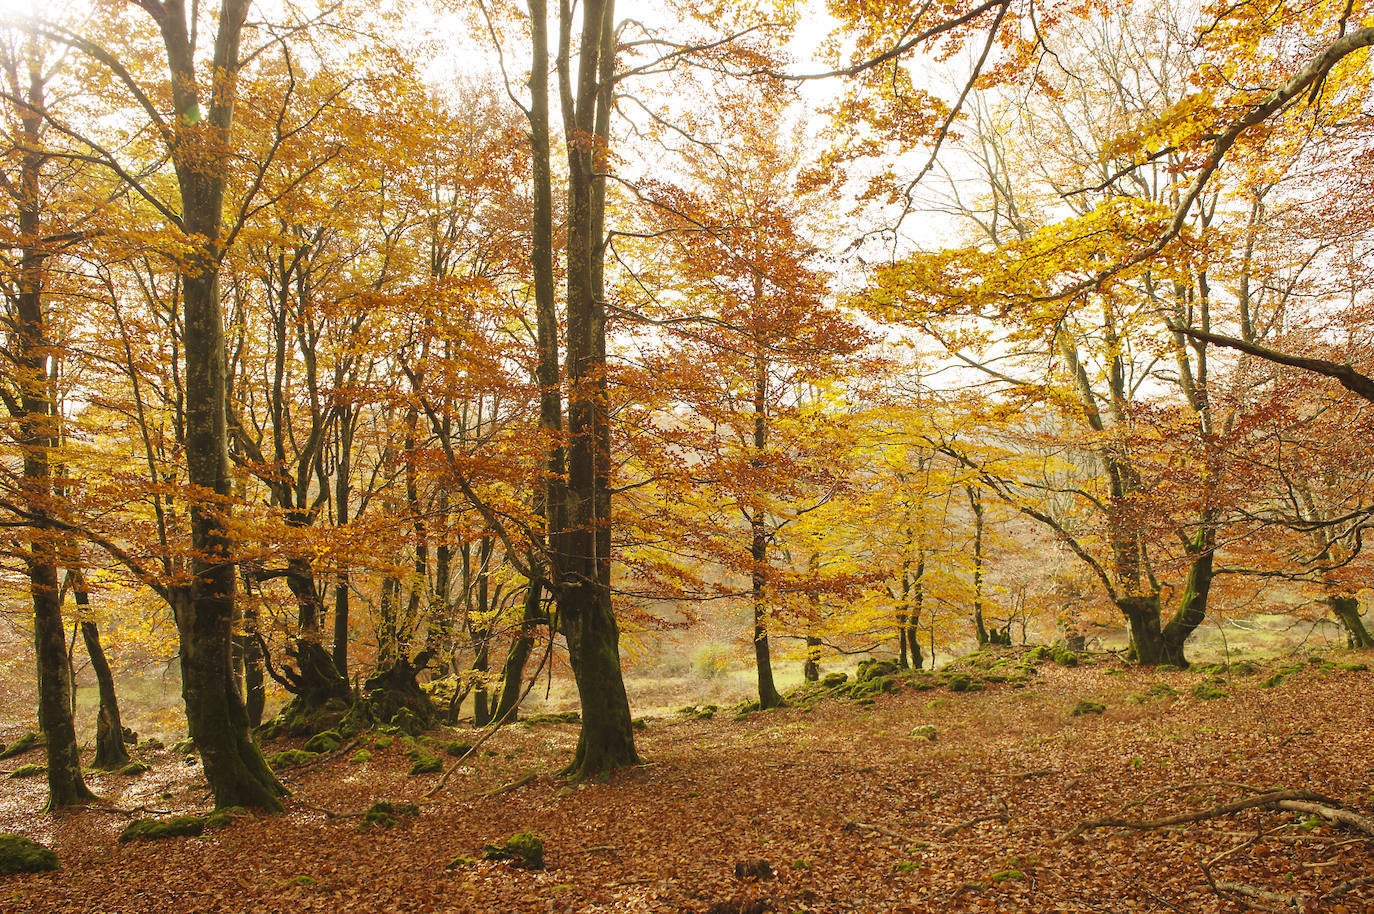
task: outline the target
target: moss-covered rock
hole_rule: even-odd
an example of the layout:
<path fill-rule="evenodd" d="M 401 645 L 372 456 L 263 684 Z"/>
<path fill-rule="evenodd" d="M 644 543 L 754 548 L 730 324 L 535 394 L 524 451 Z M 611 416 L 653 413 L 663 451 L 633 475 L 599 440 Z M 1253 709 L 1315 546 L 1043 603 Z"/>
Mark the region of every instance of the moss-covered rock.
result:
<path fill-rule="evenodd" d="M 249 815 L 248 811 L 242 807 L 235 806 L 215 810 L 204 817 L 205 828 L 212 830 L 219 830 L 229 827 L 235 819 Z"/>
<path fill-rule="evenodd" d="M 22 836 L 10 834 L 0 834 L 0 875 L 49 871 L 58 869 L 60 864 L 57 855 L 48 847 Z"/>
<path fill-rule="evenodd" d="M 275 769 L 282 769 L 299 767 L 318 758 L 318 753 L 302 749 L 289 749 L 268 755 L 267 760 L 270 766 Z"/>
<path fill-rule="evenodd" d="M 948 677 L 947 686 L 950 692 L 963 693 L 983 690 L 985 687 L 982 681 L 965 673 L 956 673 Z"/>
<path fill-rule="evenodd" d="M 580 723 L 581 719 L 579 712 L 575 711 L 566 711 L 535 714 L 523 719 L 522 723 L 528 726 L 570 724 Z"/>
<path fill-rule="evenodd" d="M 407 749 L 407 756 L 413 761 L 409 774 L 413 776 L 424 774 L 441 772 L 443 768 L 442 758 L 431 753 L 421 745 L 416 744 Z"/>
<path fill-rule="evenodd" d="M 915 727 L 910 731 L 909 736 L 914 739 L 926 740 L 933 742 L 937 740 L 937 728 L 933 725 L 927 724 Z"/>
<path fill-rule="evenodd" d="M 1073 716 L 1095 715 L 1099 715 L 1105 712 L 1106 706 L 1101 703 L 1088 700 L 1080 700 L 1075 706 L 1071 712 Z"/>
<path fill-rule="evenodd" d="M 1077 653 L 1065 647 L 1057 646 L 1051 649 L 1050 658 L 1057 665 L 1065 667 L 1075 667 L 1079 665 L 1081 658 Z"/>
<path fill-rule="evenodd" d="M 139 760 L 133 760 L 128 763 L 119 769 L 119 773 L 128 776 L 139 776 L 151 770 L 151 766 L 146 762 Z"/>
<path fill-rule="evenodd" d="M 184 815 L 161 819 L 141 819 L 131 822 L 120 835 L 118 839 L 121 843 L 138 840 L 154 840 L 184 836 L 199 836 L 204 832 L 206 825 L 205 817 Z"/>
<path fill-rule="evenodd" d="M 875 659 L 871 658 L 860 662 L 856 671 L 856 680 L 860 682 L 891 676 L 899 672 L 900 668 L 897 661 L 886 659 Z"/>
<path fill-rule="evenodd" d="M 870 699 L 879 694 L 895 692 L 898 688 L 894 675 L 880 675 L 867 678 L 858 678 L 849 688 L 849 694 L 851 698 L 858 700 Z"/>
<path fill-rule="evenodd" d="M 342 738 L 338 730 L 325 730 L 314 735 L 305 742 L 304 750 L 318 754 L 322 754 L 335 751 L 342 745 Z"/>
<path fill-rule="evenodd" d="M 528 831 L 522 831 L 515 834 L 500 845 L 491 844 L 485 845 L 483 859 L 508 862 L 516 868 L 543 870 L 545 865 L 543 853 L 544 849 L 542 837 Z"/>
<path fill-rule="evenodd" d="M 1192 691 L 1193 696 L 1200 700 L 1212 700 L 1226 698 L 1228 694 L 1222 683 L 1212 679 L 1206 679 L 1195 685 Z"/>
<path fill-rule="evenodd" d="M 358 749 L 350 758 L 350 762 L 354 764 L 361 764 L 370 761 L 372 757 L 372 752 L 367 749 Z"/>
<path fill-rule="evenodd" d="M 450 756 L 460 758 L 468 754 L 473 748 L 472 744 L 466 741 L 458 740 L 445 742 L 443 746 L 445 752 Z"/>
<path fill-rule="evenodd" d="M 839 671 L 826 674 L 818 683 L 821 688 L 826 689 L 836 689 L 845 684 L 848 680 L 848 674 Z"/>
<path fill-rule="evenodd" d="M 379 801 L 371 806 L 364 814 L 362 822 L 359 826 L 359 830 L 363 831 L 374 828 L 390 828 L 397 824 L 399 816 L 415 817 L 419 815 L 419 807 L 413 803 L 395 803 L 388 801 Z"/>

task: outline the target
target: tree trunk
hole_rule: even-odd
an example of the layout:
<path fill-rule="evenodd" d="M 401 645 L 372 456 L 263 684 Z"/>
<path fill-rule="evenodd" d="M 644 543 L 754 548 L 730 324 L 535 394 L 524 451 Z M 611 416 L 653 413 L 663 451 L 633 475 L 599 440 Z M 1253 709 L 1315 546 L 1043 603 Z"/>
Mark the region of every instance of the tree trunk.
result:
<path fill-rule="evenodd" d="M 1160 602 L 1158 593 L 1120 597 L 1115 601 L 1129 623 L 1132 654 L 1141 665 L 1150 666 L 1175 662 L 1167 650 L 1161 624 Z"/>
<path fill-rule="evenodd" d="M 514 718 L 521 697 L 523 674 L 534 644 L 534 627 L 548 624 L 549 620 L 542 607 L 542 588 L 536 580 L 528 584 L 523 603 L 522 621 L 519 631 L 513 640 L 502 670 L 500 694 L 492 719 L 504 722 Z"/>
<path fill-rule="evenodd" d="M 99 697 L 96 734 L 96 752 L 92 767 L 104 770 L 115 770 L 127 764 L 130 759 L 125 741 L 112 672 L 100 641 L 96 623 L 82 620 L 81 629 L 84 643 L 94 672 L 97 678 Z M 78 589 L 77 600 L 80 606 L 87 597 Z"/>
<path fill-rule="evenodd" d="M 558 58 L 560 81 L 566 86 L 564 119 L 568 165 L 567 226 L 567 372 L 569 388 L 567 415 L 567 487 L 560 494 L 567 509 L 562 511 L 551 501 L 558 578 L 556 600 L 582 705 L 582 731 L 570 773 L 579 777 L 596 776 L 639 761 L 619 659 L 619 634 L 611 603 L 609 584 L 609 434 L 605 302 L 597 293 L 600 264 L 605 254 L 600 231 L 602 198 L 597 168 L 606 164 L 604 125 L 609 114 L 611 86 L 602 69 L 614 65 L 613 0 L 585 0 L 576 85 L 574 91 L 569 49 L 560 45 Z M 545 24 L 541 19 L 544 3 L 530 3 L 537 40 Z M 548 89 L 544 79 L 532 79 L 536 95 Z M 571 16 L 571 7 L 564 3 L 561 12 Z M 567 21 L 561 34 L 570 34 L 571 23 Z"/>
<path fill-rule="evenodd" d="M 820 664 L 822 640 L 812 635 L 807 635 L 806 641 L 807 647 L 807 654 L 803 672 L 805 682 L 819 682 L 820 674 Z"/>
<path fill-rule="evenodd" d="M 1346 630 L 1349 647 L 1359 649 L 1374 647 L 1374 641 L 1365 626 L 1361 617 L 1358 598 L 1352 595 L 1331 595 L 1324 599 L 1337 619 Z"/>
<path fill-rule="evenodd" d="M 23 463 L 22 495 L 30 514 L 28 547 L 24 554 L 33 609 L 35 654 L 38 680 L 38 719 L 47 743 L 48 810 L 78 804 L 94 797 L 83 781 L 72 712 L 73 691 L 58 584 L 56 541 L 49 521 L 54 491 L 50 459 L 58 437 L 58 419 L 49 364 L 54 354 L 49 348 L 42 297 L 44 253 L 39 244 L 40 214 L 39 176 L 44 161 L 39 140 L 44 106 L 44 82 L 41 62 L 31 58 L 28 100 L 18 105 L 24 151 L 20 163 L 19 230 L 22 248 L 14 319 L 15 369 L 19 390 L 17 415 L 18 437 Z"/>
<path fill-rule="evenodd" d="M 1187 550 L 1192 559 L 1184 589 L 1177 610 L 1164 629 L 1163 636 L 1165 662 L 1184 669 L 1189 665 L 1185 653 L 1186 641 L 1205 619 L 1207 605 L 1214 573 L 1214 533 L 1210 524 L 1200 529 L 1194 541 L 1190 543 Z"/>

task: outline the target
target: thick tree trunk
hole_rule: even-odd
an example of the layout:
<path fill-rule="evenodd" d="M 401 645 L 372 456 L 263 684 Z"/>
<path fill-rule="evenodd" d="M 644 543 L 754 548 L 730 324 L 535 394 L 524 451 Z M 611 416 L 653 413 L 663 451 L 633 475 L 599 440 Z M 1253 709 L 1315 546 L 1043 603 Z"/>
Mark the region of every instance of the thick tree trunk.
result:
<path fill-rule="evenodd" d="M 1176 660 L 1181 658 L 1171 657 L 1166 647 L 1162 627 L 1159 594 L 1154 594 L 1119 597 L 1116 602 L 1128 622 L 1131 640 L 1131 649 L 1135 658 L 1141 665 L 1148 666 L 1170 663 L 1177 665 Z"/>
<path fill-rule="evenodd" d="M 604 250 L 601 235 L 601 197 L 597 166 L 605 164 L 605 130 L 611 87 L 602 69 L 614 64 L 613 0 L 585 0 L 575 89 L 568 49 L 559 47 L 560 78 L 566 86 L 565 126 L 568 157 L 567 231 L 567 370 L 569 389 L 567 416 L 567 488 L 562 493 L 565 512 L 550 501 L 559 558 L 556 602 L 582 704 L 582 730 L 575 758 L 568 771 L 579 777 L 596 776 L 639 761 L 619 659 L 619 632 L 611 604 L 609 584 L 609 433 L 605 303 L 597 291 Z M 543 4 L 531 3 L 532 12 Z"/>
<path fill-rule="evenodd" d="M 1188 639 L 1205 619 L 1211 584 L 1214 576 L 1214 556 L 1212 536 L 1209 530 L 1200 533 L 1188 551 L 1192 558 L 1188 576 L 1177 610 L 1163 630 L 1163 646 L 1167 663 L 1183 668 L 1189 666 L 1185 653 L 1185 646 Z"/>
<path fill-rule="evenodd" d="M 1324 599 L 1337 619 L 1346 630 L 1349 647 L 1358 649 L 1374 647 L 1374 641 L 1365 626 L 1361 617 L 1358 598 L 1352 595 L 1331 595 Z"/>
<path fill-rule="evenodd" d="M 807 635 L 806 641 L 807 647 L 807 654 L 803 669 L 804 681 L 813 683 L 819 681 L 820 675 L 820 665 L 822 640 L 812 635 Z"/>

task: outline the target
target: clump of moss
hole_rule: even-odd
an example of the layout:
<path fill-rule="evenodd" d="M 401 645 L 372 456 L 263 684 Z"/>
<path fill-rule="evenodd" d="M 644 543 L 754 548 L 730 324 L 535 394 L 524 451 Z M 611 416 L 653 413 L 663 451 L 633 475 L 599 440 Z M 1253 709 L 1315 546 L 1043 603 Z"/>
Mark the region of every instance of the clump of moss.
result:
<path fill-rule="evenodd" d="M 462 856 L 458 856 L 445 866 L 447 870 L 471 867 L 475 865 L 477 861 L 473 858 Z"/>
<path fill-rule="evenodd" d="M 820 679 L 819 686 L 824 689 L 835 689 L 843 685 L 847 682 L 849 677 L 845 672 L 830 672 Z"/>
<path fill-rule="evenodd" d="M 1104 704 L 1087 700 L 1080 700 L 1075 706 L 1072 711 L 1072 716 L 1099 715 L 1105 712 L 1106 708 Z"/>
<path fill-rule="evenodd" d="M 321 754 L 336 751 L 342 744 L 342 738 L 339 732 L 331 729 L 317 733 L 305 742 L 304 749 L 310 752 Z"/>
<path fill-rule="evenodd" d="M 0 759 L 9 759 L 29 751 L 42 743 L 41 737 L 36 733 L 30 732 L 25 734 L 0 752 Z"/>
<path fill-rule="evenodd" d="M 1279 671 L 1273 673 L 1264 679 L 1259 684 L 1259 688 L 1270 689 L 1277 687 L 1287 678 L 1283 672 Z"/>
<path fill-rule="evenodd" d="M 302 749 L 289 749 L 268 755 L 267 760 L 270 766 L 275 769 L 292 768 L 301 766 L 318 758 L 318 753 Z"/>
<path fill-rule="evenodd" d="M 1055 664 L 1065 667 L 1075 667 L 1079 665 L 1080 661 L 1079 655 L 1075 652 L 1064 647 L 1056 646 L 1050 650 L 1050 658 Z"/>
<path fill-rule="evenodd" d="M 995 883 L 999 883 L 1016 880 L 1024 879 L 1025 877 L 1021 871 L 1014 869 L 1007 869 L 990 874 L 988 878 Z"/>
<path fill-rule="evenodd" d="M 212 830 L 218 830 L 229 827 L 235 819 L 248 815 L 247 809 L 235 806 L 215 810 L 204 817 L 205 828 Z"/>
<path fill-rule="evenodd" d="M 914 739 L 922 739 L 934 742 L 937 738 L 937 728 L 933 725 L 927 724 L 915 727 L 910 733 L 909 736 Z"/>
<path fill-rule="evenodd" d="M 9 777 L 13 779 L 32 777 L 45 774 L 47 770 L 46 765 L 38 764 L 26 764 L 21 766 L 11 773 Z"/>
<path fill-rule="evenodd" d="M 965 673 L 955 673 L 948 678 L 947 685 L 948 691 L 959 693 L 978 691 L 985 689 L 984 683 L 980 680 Z"/>
<path fill-rule="evenodd" d="M 869 699 L 879 694 L 895 692 L 898 687 L 893 675 L 888 674 L 856 679 L 849 689 L 850 697 L 857 700 Z"/>
<path fill-rule="evenodd" d="M 461 758 L 469 753 L 473 747 L 471 743 L 460 740 L 454 740 L 444 744 L 445 751 L 448 755 Z"/>
<path fill-rule="evenodd" d="M 161 819 L 141 819 L 131 822 L 120 835 L 118 839 L 121 843 L 137 840 L 155 840 L 183 836 L 200 836 L 206 827 L 205 817 L 185 815 Z"/>
<path fill-rule="evenodd" d="M 376 737 L 373 742 L 373 748 L 380 751 L 387 749 L 395 742 L 395 736 L 384 734 Z"/>
<path fill-rule="evenodd" d="M 390 723 L 398 731 L 413 736 L 421 734 L 427 728 L 424 721 L 409 707 L 400 707 L 392 717 Z"/>
<path fill-rule="evenodd" d="M 130 776 L 139 776 L 151 770 L 151 766 L 146 762 L 139 760 L 133 760 L 128 763 L 119 769 L 119 773 Z"/>
<path fill-rule="evenodd" d="M 1155 682 L 1143 693 L 1133 696 L 1134 701 L 1143 704 L 1151 701 L 1177 697 L 1177 690 L 1167 683 L 1161 682 Z"/>
<path fill-rule="evenodd" d="M 1360 662 L 1353 662 L 1351 663 L 1342 663 L 1338 665 L 1338 669 L 1345 672 L 1366 672 L 1370 669 L 1368 664 Z"/>
<path fill-rule="evenodd" d="M 413 803 L 394 803 L 387 801 L 379 801 L 371 806 L 364 814 L 362 822 L 359 826 L 359 830 L 363 831 L 373 828 L 390 828 L 397 824 L 398 817 L 403 816 L 415 817 L 419 815 L 419 807 Z"/>
<path fill-rule="evenodd" d="M 529 726 L 567 724 L 579 723 L 581 719 L 579 712 L 574 711 L 535 714 L 526 718 L 522 722 Z"/>
<path fill-rule="evenodd" d="M 500 845 L 491 844 L 485 845 L 483 859 L 491 861 L 504 861 L 517 868 L 540 870 L 544 869 L 543 840 L 537 835 L 528 831 L 522 831 L 513 835 Z"/>
<path fill-rule="evenodd" d="M 856 672 L 856 680 L 861 682 L 891 676 L 899 672 L 899 665 L 897 661 L 890 660 L 868 659 L 859 663 Z"/>
<path fill-rule="evenodd" d="M 49 848 L 23 836 L 8 834 L 0 834 L 0 875 L 49 871 L 59 869 L 59 861 L 56 854 Z"/>
<path fill-rule="evenodd" d="M 350 757 L 350 762 L 354 764 L 361 764 L 370 760 L 372 756 L 372 751 L 365 749 L 359 749 Z"/>
<path fill-rule="evenodd" d="M 442 771 L 443 767 L 442 759 L 431 753 L 421 745 L 415 744 L 406 750 L 407 756 L 411 759 L 412 764 L 409 774 L 413 776 L 430 773 L 436 773 Z"/>
<path fill-rule="evenodd" d="M 1200 700 L 1213 700 L 1227 697 L 1228 694 L 1220 682 L 1210 679 L 1201 681 L 1195 685 L 1192 691 L 1193 696 Z"/>

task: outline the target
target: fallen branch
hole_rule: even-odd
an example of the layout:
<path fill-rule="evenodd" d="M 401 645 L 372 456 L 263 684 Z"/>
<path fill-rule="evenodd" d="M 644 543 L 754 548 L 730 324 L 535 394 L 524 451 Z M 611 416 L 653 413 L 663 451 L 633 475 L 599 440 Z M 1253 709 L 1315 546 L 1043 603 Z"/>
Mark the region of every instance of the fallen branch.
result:
<path fill-rule="evenodd" d="M 1374 819 L 1351 811 L 1327 805 L 1323 802 L 1313 802 L 1295 799 L 1281 801 L 1276 805 L 1282 809 L 1316 815 L 1335 823 L 1363 832 L 1374 837 Z"/>
<path fill-rule="evenodd" d="M 485 792 L 478 792 L 468 795 L 467 799 L 478 798 L 491 798 L 511 792 L 534 781 L 538 775 L 538 771 L 530 771 L 514 781 Z"/>
<path fill-rule="evenodd" d="M 1320 897 L 1324 901 L 1330 901 L 1340 897 L 1357 888 L 1360 888 L 1367 885 L 1374 884 L 1374 876 L 1367 876 L 1344 881 Z"/>
<path fill-rule="evenodd" d="M 962 830 L 987 821 L 1000 821 L 1004 823 L 1011 821 L 1005 800 L 998 799 L 1000 810 L 997 812 L 974 817 L 968 820 L 950 825 L 943 829 L 941 833 L 942 837 L 950 837 Z"/>
<path fill-rule="evenodd" d="M 1302 910 L 1304 906 L 1303 899 L 1299 896 L 1282 894 L 1239 883 L 1224 881 L 1212 881 L 1209 876 L 1209 882 L 1218 895 L 1224 899 L 1229 895 L 1240 897 L 1227 899 L 1255 908 L 1251 902 L 1260 902 L 1267 906 L 1262 910 L 1279 911 L 1294 909 Z"/>
<path fill-rule="evenodd" d="M 1152 830 L 1192 823 L 1233 814 L 1250 808 L 1282 808 L 1280 804 L 1287 802 L 1310 802 L 1333 808 L 1339 805 L 1339 801 L 1305 790 L 1280 790 L 1243 798 L 1222 803 L 1205 810 L 1150 820 L 1132 820 L 1115 817 L 1110 817 L 1082 822 L 1060 840 L 1069 840 L 1089 830 L 1107 827 L 1116 827 L 1137 830 Z"/>

